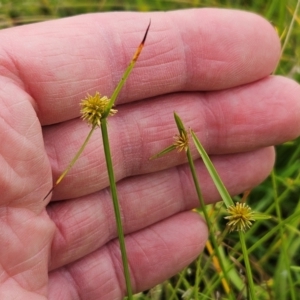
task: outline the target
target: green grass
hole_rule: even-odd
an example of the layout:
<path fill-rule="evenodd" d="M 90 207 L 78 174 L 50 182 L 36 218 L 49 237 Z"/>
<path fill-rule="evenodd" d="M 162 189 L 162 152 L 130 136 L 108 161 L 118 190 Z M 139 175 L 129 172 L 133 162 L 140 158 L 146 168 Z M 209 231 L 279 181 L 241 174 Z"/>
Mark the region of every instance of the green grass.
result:
<path fill-rule="evenodd" d="M 248 197 L 247 202 L 253 209 L 273 216 L 272 219 L 257 221 L 245 235 L 248 251 L 259 299 L 296 299 L 300 293 L 300 229 L 300 205 L 299 198 L 300 176 L 300 137 L 298 139 L 276 147 L 277 159 L 272 175 L 263 183 L 252 191 Z M 130 1 L 115 0 L 91 1 L 69 0 L 11 1 L 5 0 L 1 2 L 0 17 L 0 27 L 2 28 L 79 14 L 98 11 L 125 10 L 144 11 L 165 10 L 198 7 L 205 7 L 236 8 L 256 12 L 267 18 L 276 28 L 284 43 L 287 36 L 289 37 L 276 72 L 300 82 L 300 70 L 299 66 L 300 50 L 300 17 L 296 18 L 293 28 L 288 36 L 288 31 L 297 2 L 293 0 L 284 1 L 280 0 L 255 0 L 251 1 L 239 0 L 218 0 L 146 1 L 142 0 Z M 207 248 L 196 261 L 174 277 L 146 292 L 135 296 L 136 299 L 227 299 L 218 273 L 212 260 L 212 253 Z M 236 299 L 246 299 L 247 293 L 243 289 L 245 273 L 242 264 L 241 247 L 239 243 L 238 232 L 218 237 L 222 241 L 219 250 L 223 262 L 227 270 Z M 225 212 L 225 208 L 218 204 L 207 207 L 213 221 L 215 231 L 224 232 L 225 222 L 222 216 Z M 236 196 L 234 200 L 240 199 Z"/>

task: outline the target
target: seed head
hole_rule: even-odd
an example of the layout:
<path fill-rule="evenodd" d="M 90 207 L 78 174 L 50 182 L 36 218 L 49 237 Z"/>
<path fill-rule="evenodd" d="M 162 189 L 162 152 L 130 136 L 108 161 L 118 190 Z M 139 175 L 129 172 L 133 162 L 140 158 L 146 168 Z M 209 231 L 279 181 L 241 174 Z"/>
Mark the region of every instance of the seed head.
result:
<path fill-rule="evenodd" d="M 224 218 L 229 220 L 227 224 L 228 228 L 229 227 L 230 231 L 235 231 L 233 230 L 239 231 L 243 231 L 243 232 L 252 226 L 252 222 L 256 221 L 255 220 L 254 217 L 254 213 L 252 212 L 250 207 L 244 203 L 237 202 L 236 204 L 229 207 L 228 207 L 227 211 L 230 215 Z"/>
<path fill-rule="evenodd" d="M 85 99 L 82 100 L 80 104 L 82 108 L 81 107 L 81 111 L 82 119 L 87 121 L 90 125 L 95 126 L 100 126 L 102 116 L 106 110 L 108 104 L 110 100 L 105 96 L 101 97 L 100 92 L 95 92 L 97 93 L 93 96 L 92 96 L 88 94 Z M 110 109 L 110 111 L 109 115 L 113 115 L 118 111 L 114 109 Z"/>
<path fill-rule="evenodd" d="M 189 141 L 188 136 L 186 132 L 181 131 L 180 134 L 176 134 L 174 137 L 174 141 L 173 144 L 178 151 L 179 152 L 181 152 L 183 150 L 187 151 L 188 149 L 188 143 Z"/>

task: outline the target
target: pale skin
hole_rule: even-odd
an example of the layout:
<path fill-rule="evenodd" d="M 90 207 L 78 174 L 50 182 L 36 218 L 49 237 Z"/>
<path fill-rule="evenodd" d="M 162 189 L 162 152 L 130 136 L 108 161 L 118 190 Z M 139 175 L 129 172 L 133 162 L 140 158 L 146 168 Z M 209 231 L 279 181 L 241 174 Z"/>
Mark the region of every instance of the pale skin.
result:
<path fill-rule="evenodd" d="M 80 146 L 89 130 L 88 126 L 79 117 L 79 102 L 88 93 L 111 94 L 142 38 L 150 18 L 152 23 L 144 49 L 117 102 L 118 114 L 109 119 L 109 131 L 124 227 L 133 288 L 134 292 L 145 290 L 172 276 L 197 257 L 204 247 L 207 237 L 207 229 L 204 221 L 191 211 L 198 203 L 184 155 L 175 152 L 157 160 L 149 161 L 150 157 L 169 145 L 177 129 L 173 119 L 173 110 L 178 113 L 187 126 L 192 127 L 211 156 L 231 195 L 240 193 L 255 186 L 265 179 L 273 167 L 275 156 L 272 146 L 297 137 L 300 133 L 300 89 L 297 83 L 284 77 L 269 76 L 276 66 L 280 55 L 280 42 L 270 23 L 255 15 L 238 11 L 208 10 L 191 10 L 149 14 L 129 13 L 94 14 L 4 30 L 0 32 L 0 202 L 1 241 L 0 252 L 0 299 L 122 299 L 125 290 L 111 199 L 107 188 L 108 184 L 100 131 L 96 131 L 80 159 L 64 180 L 44 202 L 44 197 Z M 193 151 L 205 199 L 208 204 L 220 199 L 195 150 Z"/>

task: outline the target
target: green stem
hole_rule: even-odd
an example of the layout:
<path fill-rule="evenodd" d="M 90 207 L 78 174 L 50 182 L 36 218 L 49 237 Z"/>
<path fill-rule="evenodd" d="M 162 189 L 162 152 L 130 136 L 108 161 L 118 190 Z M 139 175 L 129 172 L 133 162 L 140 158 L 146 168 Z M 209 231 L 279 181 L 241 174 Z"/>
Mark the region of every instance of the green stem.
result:
<path fill-rule="evenodd" d="M 214 232 L 212 231 L 213 227 L 210 221 L 203 198 L 202 194 L 200 189 L 199 182 L 194 163 L 191 153 L 189 148 L 188 147 L 187 154 L 188 162 L 189 164 L 193 179 L 197 194 L 198 198 L 200 204 L 206 221 L 208 225 L 209 233 L 209 235 L 214 247 L 215 255 L 217 256 L 222 272 L 219 277 L 224 277 L 226 281 L 228 286 L 229 286 L 229 278 L 224 265 L 223 262 L 222 258 L 220 254 L 219 247 L 217 240 L 216 240 Z M 231 299 L 235 299 L 231 289 L 229 289 L 229 291 L 228 295 Z"/>
<path fill-rule="evenodd" d="M 245 266 L 248 284 L 249 289 L 250 297 L 251 300 L 256 300 L 255 289 L 252 275 L 251 268 L 246 245 L 244 232 L 239 231 L 239 237 L 243 255 Z"/>
<path fill-rule="evenodd" d="M 108 104 L 106 111 L 103 115 L 103 119 L 105 119 L 109 114 L 110 110 L 114 104 L 118 95 L 131 72 L 135 64 L 135 61 L 132 61 L 126 69 L 122 77 L 114 91 L 110 99 L 110 101 Z"/>
<path fill-rule="evenodd" d="M 114 174 L 109 143 L 108 133 L 107 126 L 107 122 L 106 118 L 101 120 L 101 125 L 102 137 L 105 155 L 106 164 L 108 173 L 111 192 L 113 203 L 117 227 L 118 237 L 119 240 L 121 253 L 125 279 L 127 291 L 128 299 L 131 300 L 133 299 L 128 263 L 126 251 L 125 241 L 120 211 L 118 199 L 117 194 L 116 184 Z"/>
<path fill-rule="evenodd" d="M 223 286 L 226 293 L 229 295 L 230 299 L 235 299 L 231 289 L 229 287 L 229 278 L 227 273 L 219 250 L 219 246 L 213 231 L 213 227 L 209 218 L 201 191 L 198 178 L 195 167 L 193 159 L 189 147 L 188 147 L 186 152 L 188 161 L 192 176 L 199 202 L 209 229 L 209 235 L 214 247 L 214 254 L 218 259 L 221 269 L 220 277 L 225 279 L 227 287 Z M 179 134 L 184 133 L 184 135 L 187 135 L 184 124 L 178 115 L 174 112 L 174 117 L 179 133 Z"/>

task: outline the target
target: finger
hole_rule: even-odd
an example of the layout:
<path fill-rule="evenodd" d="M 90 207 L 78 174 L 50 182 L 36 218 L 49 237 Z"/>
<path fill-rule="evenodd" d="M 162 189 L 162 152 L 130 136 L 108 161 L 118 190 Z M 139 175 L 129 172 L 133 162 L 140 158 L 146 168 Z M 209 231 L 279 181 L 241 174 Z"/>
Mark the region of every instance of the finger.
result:
<path fill-rule="evenodd" d="M 116 181 L 129 176 L 153 172 L 171 167 L 185 162 L 185 155 L 180 156 L 175 152 L 157 160 L 149 160 L 149 158 L 171 144 L 174 135 L 177 131 L 173 116 L 174 109 L 181 117 L 187 128 L 191 127 L 195 132 L 209 154 L 222 154 L 247 151 L 284 142 L 298 136 L 300 132 L 300 104 L 299 100 L 300 90 L 299 85 L 293 81 L 282 77 L 270 77 L 252 84 L 219 92 L 178 94 L 161 97 L 151 101 L 146 101 L 122 106 L 118 114 L 109 119 L 109 129 L 110 141 L 115 169 Z M 84 187 L 91 192 L 107 186 L 107 176 L 100 131 L 98 130 L 80 158 L 63 182 L 55 189 L 55 199 L 83 195 Z M 75 120 L 61 125 L 48 128 L 44 131 L 45 145 L 52 165 L 54 180 L 59 176 L 82 143 L 89 129 L 81 120 Z M 194 158 L 199 157 L 194 150 Z"/>
<path fill-rule="evenodd" d="M 188 165 L 182 165 L 177 167 L 145 176 L 130 177 L 118 183 L 118 192 L 124 230 L 126 234 L 138 231 L 173 215 L 200 206 Z M 57 229 L 53 239 L 50 268 L 54 269 L 74 261 L 98 249 L 117 236 L 115 220 L 111 196 L 106 189 L 96 193 L 73 200 L 58 202 L 49 205 L 47 210 Z M 265 148 L 252 153 L 248 153 L 213 157 L 213 161 L 230 194 L 235 195 L 252 188 L 266 178 L 273 166 L 274 160 L 274 148 Z M 205 203 L 210 203 L 221 199 L 201 160 L 196 160 L 196 168 Z"/>
<path fill-rule="evenodd" d="M 278 36 L 267 21 L 254 14 L 233 10 L 195 9 L 161 13 L 112 13 L 87 15 L 31 25 L 1 31 L 1 44 L 3 57 L 10 76 L 26 89 L 36 102 L 36 109 L 42 124 L 51 124 L 78 117 L 78 103 L 88 92 L 93 93 L 97 90 L 102 94 L 110 96 L 142 38 L 150 18 L 152 21 L 145 48 L 133 73 L 130 77 L 118 100 L 118 104 L 168 93 L 185 90 L 213 90 L 233 87 L 260 79 L 270 74 L 275 67 L 279 58 L 280 46 Z"/>
<path fill-rule="evenodd" d="M 130 269 L 132 285 L 134 292 L 141 291 L 150 288 L 163 281 L 175 274 L 195 259 L 202 250 L 207 238 L 207 231 L 206 226 L 201 218 L 196 214 L 191 212 L 187 212 L 175 216 L 154 225 L 150 227 L 126 237 L 126 244 Z M 90 255 L 72 264 L 51 273 L 49 279 L 49 299 L 122 299 L 125 295 L 125 286 L 118 242 L 115 240 L 104 247 L 94 252 Z M 185 247 L 178 247 L 179 244 Z"/>

